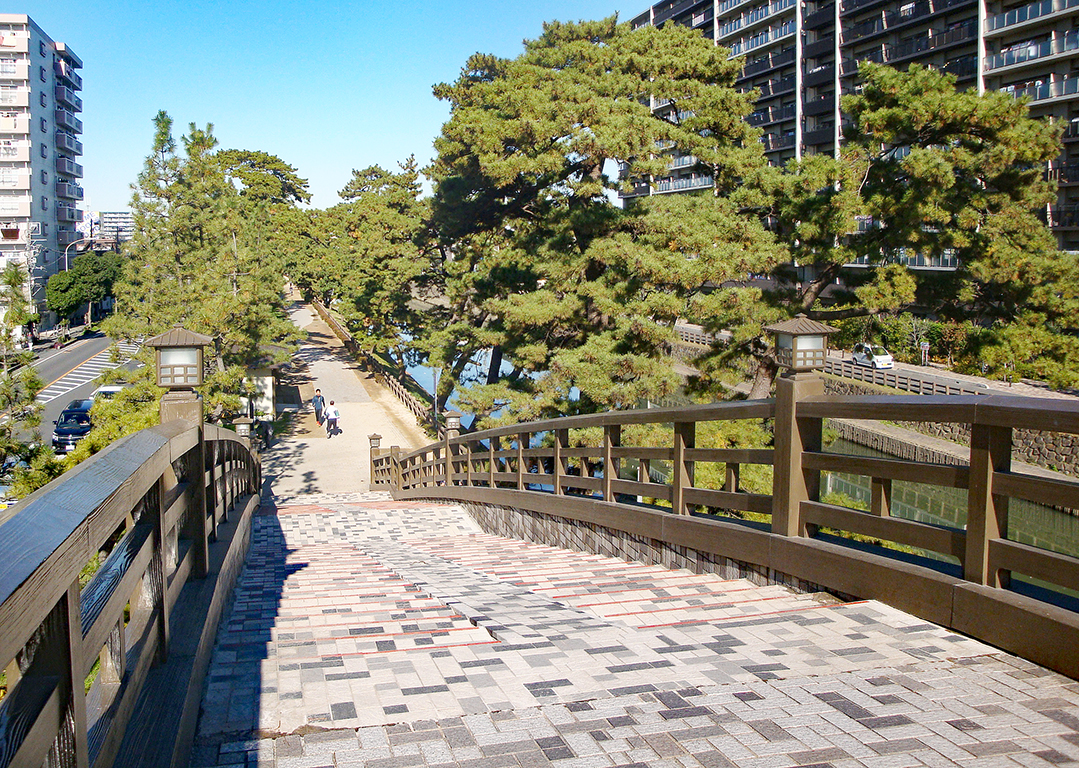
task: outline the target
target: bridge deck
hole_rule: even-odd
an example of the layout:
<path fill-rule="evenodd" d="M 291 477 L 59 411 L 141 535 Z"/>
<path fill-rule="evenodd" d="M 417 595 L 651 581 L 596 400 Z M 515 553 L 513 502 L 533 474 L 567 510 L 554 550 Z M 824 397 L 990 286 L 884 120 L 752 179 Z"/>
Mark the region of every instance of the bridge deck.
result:
<path fill-rule="evenodd" d="M 457 506 L 396 504 L 386 494 L 282 496 L 255 518 L 250 558 L 238 583 L 231 615 L 222 624 L 208 678 L 193 765 L 365 766 L 761 766 L 1047 765 L 1079 760 L 1079 683 L 875 602 L 838 603 L 833 600 L 537 545 L 486 535 Z"/>

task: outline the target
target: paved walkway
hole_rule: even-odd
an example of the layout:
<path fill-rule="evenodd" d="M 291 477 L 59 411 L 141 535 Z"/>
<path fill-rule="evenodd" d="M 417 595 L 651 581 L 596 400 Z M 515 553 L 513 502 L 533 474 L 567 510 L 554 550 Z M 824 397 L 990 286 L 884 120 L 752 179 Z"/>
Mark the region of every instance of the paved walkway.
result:
<path fill-rule="evenodd" d="M 382 447 L 418 448 L 432 441 L 416 424 L 414 417 L 390 392 L 376 383 L 373 374 L 361 370 L 330 329 L 309 306 L 296 301 L 290 308 L 290 315 L 297 326 L 307 331 L 308 336 L 294 360 L 289 377 L 298 388 L 304 405 L 287 432 L 263 455 L 263 503 L 279 501 L 301 494 L 346 493 L 368 489 L 370 484 L 370 452 L 368 435 L 376 433 L 382 436 Z M 338 432 L 328 438 L 325 428 L 317 424 L 310 404 L 316 387 L 320 388 L 327 402 L 333 399 L 341 414 Z"/>
<path fill-rule="evenodd" d="M 311 427 L 298 429 L 274 449 L 278 469 L 253 527 L 251 554 L 238 583 L 231 613 L 222 623 L 207 681 L 193 765 L 405 768 L 409 766 L 715 767 L 782 768 L 789 766 L 1045 766 L 1079 762 L 1079 683 L 873 601 L 844 604 L 833 599 L 553 548 L 484 534 L 458 505 L 401 503 L 366 487 L 360 461 L 348 453 L 367 441 L 347 438 L 350 419 L 395 423 L 393 416 L 376 414 L 377 391 L 361 380 L 371 400 L 361 400 L 344 357 L 312 353 L 307 364 L 327 393 L 348 392 L 344 435 L 327 440 Z"/>

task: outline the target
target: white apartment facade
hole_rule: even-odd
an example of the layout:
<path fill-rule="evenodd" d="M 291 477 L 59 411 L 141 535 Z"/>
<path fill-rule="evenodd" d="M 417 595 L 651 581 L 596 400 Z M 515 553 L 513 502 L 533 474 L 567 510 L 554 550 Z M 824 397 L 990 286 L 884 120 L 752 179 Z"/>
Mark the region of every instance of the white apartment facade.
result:
<path fill-rule="evenodd" d="M 65 250 L 83 237 L 77 229 L 84 216 L 78 205 L 83 198 L 81 155 L 82 123 L 78 116 L 82 109 L 81 61 L 66 44 L 54 41 L 29 16 L 17 14 L 0 14 L 0 268 L 14 261 L 23 265 L 29 272 L 28 294 L 43 319 L 49 317 L 45 308 L 45 284 L 49 276 L 63 269 Z"/>

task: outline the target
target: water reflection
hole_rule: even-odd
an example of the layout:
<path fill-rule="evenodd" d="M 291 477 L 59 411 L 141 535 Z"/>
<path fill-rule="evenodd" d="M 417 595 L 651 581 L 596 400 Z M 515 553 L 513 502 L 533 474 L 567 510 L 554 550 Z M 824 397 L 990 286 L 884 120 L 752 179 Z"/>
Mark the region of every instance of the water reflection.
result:
<path fill-rule="evenodd" d="M 1021 500 L 1011 499 L 1009 507 L 1009 539 L 1015 541 L 1068 555 L 1079 556 L 1079 518 L 1063 511 Z M 967 513 L 967 491 L 917 483 L 894 481 L 892 487 L 891 515 L 895 517 L 936 525 L 965 528 Z M 869 505 L 871 498 L 870 478 L 864 476 L 839 473 L 822 473 L 822 493 L 841 493 Z M 870 457 L 895 458 L 881 452 L 841 439 L 836 441 L 828 448 L 828 452 Z M 941 555 L 925 553 L 937 559 L 943 559 Z"/>

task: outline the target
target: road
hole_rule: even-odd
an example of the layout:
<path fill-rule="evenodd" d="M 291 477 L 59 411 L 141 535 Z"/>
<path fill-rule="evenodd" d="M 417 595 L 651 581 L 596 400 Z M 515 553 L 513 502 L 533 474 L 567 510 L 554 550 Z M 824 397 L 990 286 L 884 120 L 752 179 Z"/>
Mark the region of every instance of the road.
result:
<path fill-rule="evenodd" d="M 118 367 L 119 363 L 113 361 L 109 350 L 114 341 L 102 335 L 82 338 L 58 350 L 48 350 L 42 353 L 33 364 L 46 386 L 36 399 L 43 405 L 40 432 L 44 440 L 51 441 L 53 423 L 71 400 L 89 397 L 98 385 L 96 381 L 103 371 Z M 124 344 L 127 355 L 134 351 L 135 347 Z"/>

